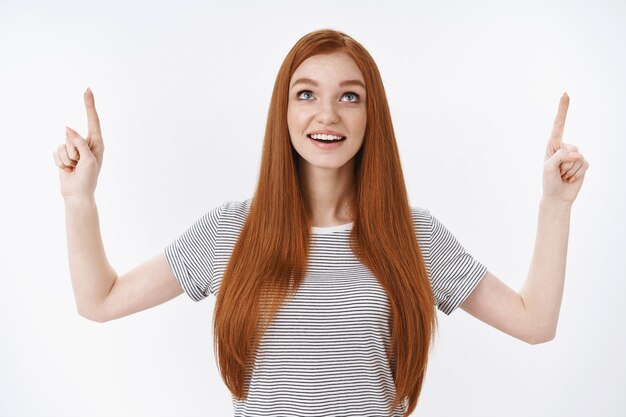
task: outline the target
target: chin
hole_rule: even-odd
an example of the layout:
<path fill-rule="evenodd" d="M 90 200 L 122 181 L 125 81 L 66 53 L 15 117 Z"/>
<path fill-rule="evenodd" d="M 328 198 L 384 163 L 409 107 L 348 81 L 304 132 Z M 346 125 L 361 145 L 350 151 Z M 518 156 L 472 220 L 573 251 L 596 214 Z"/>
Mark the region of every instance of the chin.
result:
<path fill-rule="evenodd" d="M 341 159 L 341 160 L 334 158 L 301 158 L 301 166 L 305 164 L 308 168 L 321 169 L 338 169 L 343 167 L 347 164 L 351 162 L 352 159 Z"/>

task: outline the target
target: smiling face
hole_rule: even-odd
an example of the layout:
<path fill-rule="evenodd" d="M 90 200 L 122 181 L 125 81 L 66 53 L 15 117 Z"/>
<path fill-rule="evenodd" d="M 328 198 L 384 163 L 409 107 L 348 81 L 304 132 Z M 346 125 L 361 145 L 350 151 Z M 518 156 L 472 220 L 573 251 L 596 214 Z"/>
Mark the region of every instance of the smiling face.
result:
<path fill-rule="evenodd" d="M 290 140 L 300 157 L 300 165 L 302 169 L 320 168 L 335 169 L 352 166 L 354 156 L 362 146 L 366 125 L 366 94 L 363 76 L 353 59 L 344 52 L 335 52 L 330 54 L 315 55 L 305 60 L 296 70 L 291 78 L 290 83 L 287 117 Z"/>

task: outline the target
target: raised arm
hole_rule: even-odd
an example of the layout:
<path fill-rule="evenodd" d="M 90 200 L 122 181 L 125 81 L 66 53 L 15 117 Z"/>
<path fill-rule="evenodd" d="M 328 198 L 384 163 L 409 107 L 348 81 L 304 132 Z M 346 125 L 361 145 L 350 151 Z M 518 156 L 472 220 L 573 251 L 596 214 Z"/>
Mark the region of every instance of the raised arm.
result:
<path fill-rule="evenodd" d="M 65 204 L 68 255 L 71 279 L 77 307 L 79 314 L 91 320 L 102 322 L 127 315 L 153 306 L 168 300 L 182 293 L 182 289 L 176 279 L 163 254 L 158 255 L 119 277 L 107 260 L 101 237 L 98 214 L 94 194 L 103 157 L 104 147 L 92 92 L 89 88 L 84 95 L 88 121 L 88 134 L 85 140 L 71 128 L 66 128 L 67 141 L 52 154 L 59 169 L 61 191 Z"/>
<path fill-rule="evenodd" d="M 537 231 L 534 251 L 527 278 L 519 293 L 512 290 L 489 271 L 461 306 L 466 311 L 481 320 L 506 333 L 532 344 L 547 342 L 553 339 L 556 333 L 564 285 L 571 207 L 581 187 L 589 164 L 575 146 L 563 143 L 562 138 L 569 101 L 567 94 L 563 94 L 545 154 L 543 180 L 543 194 L 539 206 Z"/>

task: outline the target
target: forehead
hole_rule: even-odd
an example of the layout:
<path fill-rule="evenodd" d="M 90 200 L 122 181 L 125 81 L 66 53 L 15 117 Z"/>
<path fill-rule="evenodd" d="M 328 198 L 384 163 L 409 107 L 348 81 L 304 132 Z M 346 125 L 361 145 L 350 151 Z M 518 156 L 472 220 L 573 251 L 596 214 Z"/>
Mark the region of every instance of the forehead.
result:
<path fill-rule="evenodd" d="M 302 77 L 309 78 L 320 82 L 329 81 L 327 82 L 341 81 L 347 79 L 356 79 L 364 82 L 363 77 L 355 61 L 346 52 L 332 52 L 334 53 L 314 55 L 310 57 L 301 63 L 292 76 L 291 81 L 295 80 Z"/>

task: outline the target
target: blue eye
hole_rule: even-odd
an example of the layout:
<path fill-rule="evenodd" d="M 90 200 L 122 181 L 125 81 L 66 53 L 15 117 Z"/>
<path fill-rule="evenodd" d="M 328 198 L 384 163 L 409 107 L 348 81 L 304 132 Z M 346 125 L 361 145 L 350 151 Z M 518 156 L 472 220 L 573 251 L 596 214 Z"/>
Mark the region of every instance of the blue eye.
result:
<path fill-rule="evenodd" d="M 348 102 L 358 102 L 359 98 L 359 95 L 355 93 L 351 92 L 348 92 L 344 94 L 343 97 L 349 97 Z"/>
<path fill-rule="evenodd" d="M 298 97 L 296 98 L 307 100 L 312 97 L 312 92 L 308 90 L 305 90 L 298 92 L 296 96 Z M 307 94 L 311 96 L 309 96 L 301 97 L 304 95 L 302 94 Z"/>

